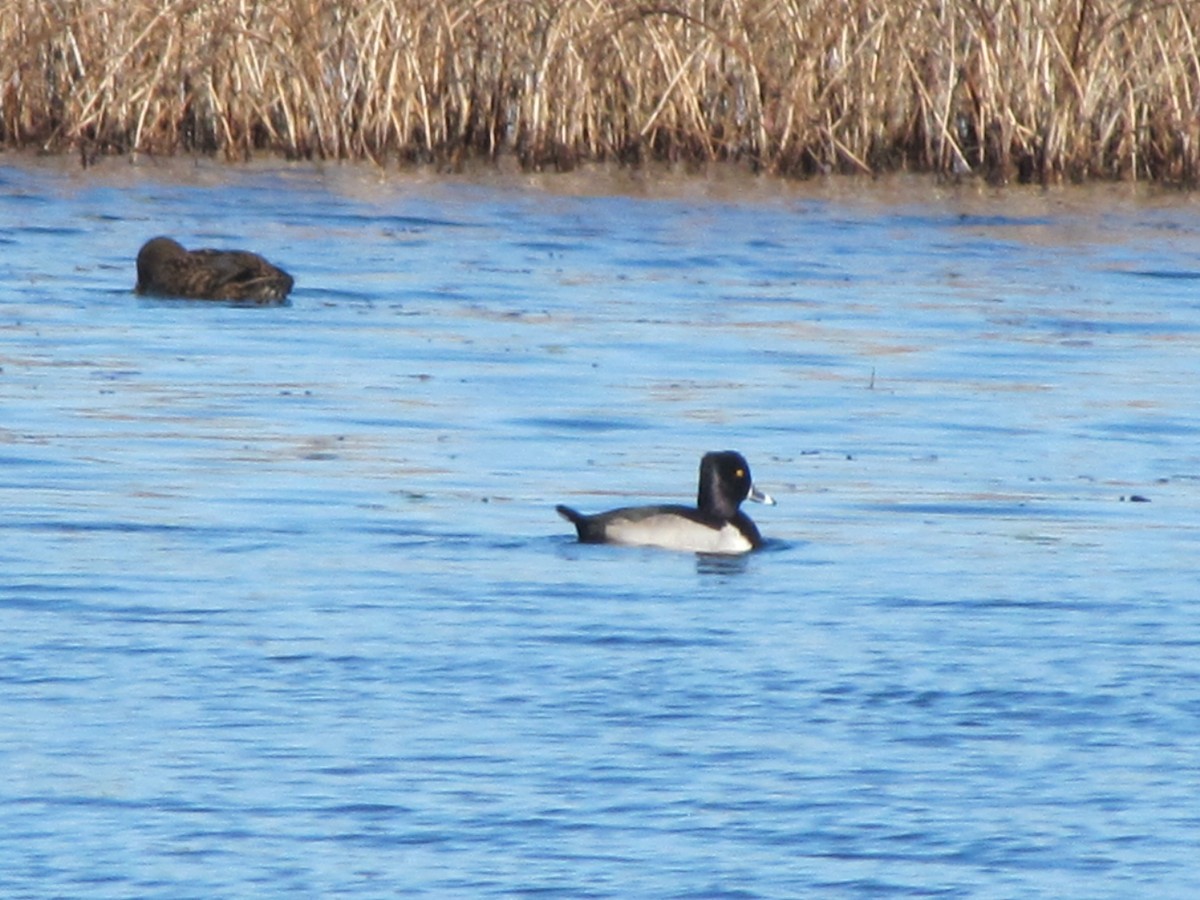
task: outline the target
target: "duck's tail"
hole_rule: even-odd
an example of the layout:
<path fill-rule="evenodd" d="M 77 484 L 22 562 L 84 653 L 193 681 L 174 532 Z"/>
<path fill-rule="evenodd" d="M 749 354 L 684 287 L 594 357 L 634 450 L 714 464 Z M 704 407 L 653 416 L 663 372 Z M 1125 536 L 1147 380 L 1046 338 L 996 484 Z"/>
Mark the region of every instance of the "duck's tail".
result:
<path fill-rule="evenodd" d="M 555 508 L 558 514 L 565 519 L 573 523 L 578 528 L 584 520 L 585 516 L 569 506 L 559 504 Z"/>
<path fill-rule="evenodd" d="M 589 517 L 566 505 L 557 505 L 555 508 L 559 515 L 570 522 L 575 526 L 579 540 L 583 541 L 594 540 L 592 533 L 593 529 L 590 524 Z"/>

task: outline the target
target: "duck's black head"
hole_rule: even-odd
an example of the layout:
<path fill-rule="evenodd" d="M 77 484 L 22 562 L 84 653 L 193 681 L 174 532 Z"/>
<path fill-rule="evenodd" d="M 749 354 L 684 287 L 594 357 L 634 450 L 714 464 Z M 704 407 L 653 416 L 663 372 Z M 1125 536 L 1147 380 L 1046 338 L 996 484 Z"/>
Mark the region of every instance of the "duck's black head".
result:
<path fill-rule="evenodd" d="M 759 502 L 774 503 L 768 496 L 757 491 L 754 487 L 749 466 L 744 457 L 736 451 L 715 451 L 704 454 L 700 463 L 697 507 L 701 513 L 726 521 L 735 516 L 741 503 L 748 498 Z"/>

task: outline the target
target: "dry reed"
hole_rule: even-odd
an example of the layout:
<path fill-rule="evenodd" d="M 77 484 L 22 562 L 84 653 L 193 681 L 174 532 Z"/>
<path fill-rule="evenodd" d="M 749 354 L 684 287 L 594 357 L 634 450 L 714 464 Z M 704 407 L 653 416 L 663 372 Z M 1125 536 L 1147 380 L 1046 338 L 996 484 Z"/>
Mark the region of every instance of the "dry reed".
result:
<path fill-rule="evenodd" d="M 831 171 L 875 173 L 903 169 L 1036 181 L 1095 178 L 1139 178 L 1196 184 L 1200 119 L 1200 5 L 1189 0 L 647 0 L 0 0 L 0 145 L 82 154 L 206 152 L 238 158 L 263 150 L 298 157 L 426 160 L 453 166 L 470 157 L 514 153 L 526 167 L 569 167 L 582 160 L 742 161 L 759 170 L 792 175 Z"/>

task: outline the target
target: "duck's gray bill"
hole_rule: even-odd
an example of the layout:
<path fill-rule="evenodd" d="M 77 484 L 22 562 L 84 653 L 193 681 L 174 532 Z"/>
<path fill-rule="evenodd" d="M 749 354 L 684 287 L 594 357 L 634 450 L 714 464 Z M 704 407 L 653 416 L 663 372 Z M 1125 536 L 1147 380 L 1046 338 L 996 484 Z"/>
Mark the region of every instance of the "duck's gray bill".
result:
<path fill-rule="evenodd" d="M 776 501 L 769 495 L 752 486 L 747 499 L 767 505 L 776 505 Z"/>

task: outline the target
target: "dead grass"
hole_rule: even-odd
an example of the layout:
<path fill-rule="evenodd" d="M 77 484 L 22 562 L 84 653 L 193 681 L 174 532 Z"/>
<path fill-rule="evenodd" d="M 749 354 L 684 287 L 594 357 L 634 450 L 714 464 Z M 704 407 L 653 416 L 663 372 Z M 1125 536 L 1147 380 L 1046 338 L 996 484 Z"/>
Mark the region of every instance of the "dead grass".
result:
<path fill-rule="evenodd" d="M 794 176 L 828 171 L 874 173 L 904 169 L 1033 181 L 1121 177 L 1196 184 L 1200 121 L 1200 5 L 1189 0 L 965 0 L 649 0 L 87 0 L 0 0 L 0 144 L 82 154 L 202 152 L 238 159 L 263 151 L 301 157 L 431 161 L 453 167 L 467 158 L 515 154 L 526 167 L 570 167 L 582 160 L 738 161 L 759 170 Z"/>

